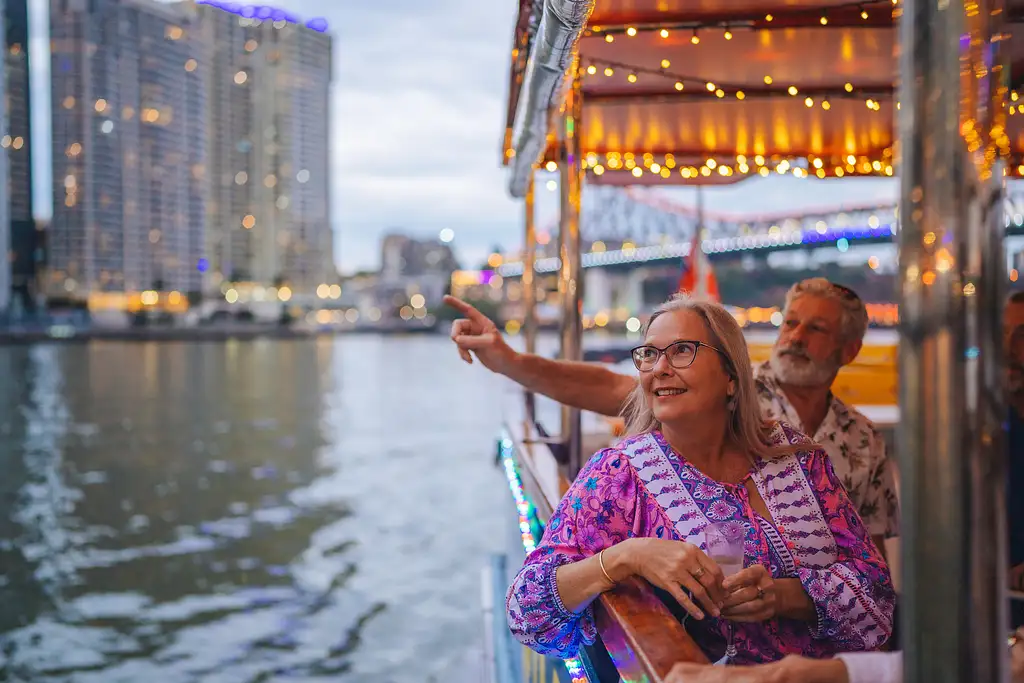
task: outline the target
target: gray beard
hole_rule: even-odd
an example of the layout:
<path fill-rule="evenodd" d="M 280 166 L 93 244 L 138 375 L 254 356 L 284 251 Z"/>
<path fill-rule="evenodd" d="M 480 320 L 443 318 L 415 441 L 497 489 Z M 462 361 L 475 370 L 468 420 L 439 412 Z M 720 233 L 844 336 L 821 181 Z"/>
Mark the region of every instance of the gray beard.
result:
<path fill-rule="evenodd" d="M 794 386 L 804 387 L 821 386 L 829 383 L 840 367 L 840 363 L 835 359 L 821 364 L 781 354 L 773 349 L 769 362 L 774 373 L 780 382 Z"/>

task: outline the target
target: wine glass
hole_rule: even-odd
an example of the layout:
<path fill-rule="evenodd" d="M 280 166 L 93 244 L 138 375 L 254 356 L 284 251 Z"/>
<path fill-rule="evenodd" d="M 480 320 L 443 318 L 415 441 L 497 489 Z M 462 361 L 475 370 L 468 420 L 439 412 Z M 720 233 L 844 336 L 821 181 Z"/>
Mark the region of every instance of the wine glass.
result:
<path fill-rule="evenodd" d="M 744 542 L 746 534 L 745 526 L 742 522 L 734 521 L 710 523 L 704 530 L 707 549 L 707 555 L 719 566 L 726 577 L 730 576 L 739 572 L 744 568 Z M 725 655 L 726 660 L 733 658 L 737 653 L 733 640 L 733 626 L 732 622 L 727 622 L 728 632 L 728 640 Z"/>

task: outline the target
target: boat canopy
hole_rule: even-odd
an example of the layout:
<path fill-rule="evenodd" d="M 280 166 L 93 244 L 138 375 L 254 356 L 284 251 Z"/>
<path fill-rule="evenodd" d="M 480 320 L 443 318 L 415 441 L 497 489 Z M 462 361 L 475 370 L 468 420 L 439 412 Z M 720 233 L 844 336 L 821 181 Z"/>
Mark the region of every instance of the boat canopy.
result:
<path fill-rule="evenodd" d="M 531 168 L 558 163 L 556 112 L 563 106 L 569 83 L 579 75 L 583 110 L 578 131 L 582 166 L 589 184 L 629 185 L 720 184 L 773 173 L 789 173 L 798 177 L 893 176 L 897 71 L 896 26 L 903 6 L 892 1 L 796 0 L 521 0 L 512 56 L 503 161 L 512 168 L 510 193 L 524 197 Z M 1015 103 L 1009 113 L 1007 143 L 1013 147 L 1008 163 L 1014 175 L 1024 175 L 1024 117 L 1017 116 Z M 1007 63 L 1021 66 L 1010 74 L 1024 74 L 1024 41 L 1011 41 Z M 1006 5 L 1012 22 L 1024 16 L 1024 3 Z"/>

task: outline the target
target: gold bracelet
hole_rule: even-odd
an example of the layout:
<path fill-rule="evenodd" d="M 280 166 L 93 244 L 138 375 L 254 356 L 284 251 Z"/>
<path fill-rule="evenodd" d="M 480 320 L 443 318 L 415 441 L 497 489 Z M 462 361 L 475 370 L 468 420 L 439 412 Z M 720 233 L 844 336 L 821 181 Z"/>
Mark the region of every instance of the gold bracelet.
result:
<path fill-rule="evenodd" d="M 605 577 L 611 586 L 615 587 L 616 582 L 611 578 L 606 569 L 603 560 L 603 555 L 606 549 L 604 549 L 598 554 L 600 568 Z"/>

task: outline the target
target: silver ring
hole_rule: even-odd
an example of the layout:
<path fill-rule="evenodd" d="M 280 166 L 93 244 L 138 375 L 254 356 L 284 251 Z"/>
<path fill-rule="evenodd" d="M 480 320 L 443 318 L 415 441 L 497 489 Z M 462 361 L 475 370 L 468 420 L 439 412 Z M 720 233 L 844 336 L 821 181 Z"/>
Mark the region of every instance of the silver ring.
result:
<path fill-rule="evenodd" d="M 757 599 L 762 600 L 764 599 L 765 595 L 765 594 L 764 590 L 759 588 L 758 591 L 757 595 Z"/>
<path fill-rule="evenodd" d="M 697 579 L 701 578 L 706 572 L 702 566 L 699 566 L 696 571 L 692 572 L 692 576 Z"/>

